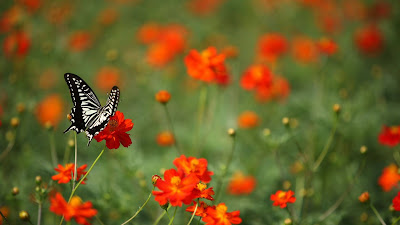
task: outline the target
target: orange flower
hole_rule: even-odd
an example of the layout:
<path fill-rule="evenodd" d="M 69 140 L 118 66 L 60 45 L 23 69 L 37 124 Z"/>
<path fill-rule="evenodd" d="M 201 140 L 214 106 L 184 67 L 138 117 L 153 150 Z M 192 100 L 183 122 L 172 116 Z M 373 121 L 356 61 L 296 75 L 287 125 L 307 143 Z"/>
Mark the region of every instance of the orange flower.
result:
<path fill-rule="evenodd" d="M 192 192 L 199 180 L 194 173 L 187 176 L 185 176 L 183 172 L 179 172 L 174 169 L 170 169 L 165 171 L 164 176 L 164 180 L 158 179 L 155 186 L 162 191 L 154 191 L 152 192 L 155 197 L 155 199 L 160 205 L 164 205 L 169 202 L 172 206 L 182 206 L 182 203 L 189 204 L 192 200 L 192 198 L 188 198 Z"/>
<path fill-rule="evenodd" d="M 395 195 L 395 197 L 392 201 L 392 204 L 395 211 L 400 211 L 400 193 L 399 191 L 396 197 Z"/>
<path fill-rule="evenodd" d="M 3 42 L 3 51 L 6 56 L 11 58 L 12 57 L 22 57 L 26 56 L 30 48 L 31 42 L 31 41 L 26 32 L 22 31 L 17 31 L 12 33 L 5 38 Z"/>
<path fill-rule="evenodd" d="M 164 131 L 162 132 L 161 132 L 157 135 L 156 140 L 158 144 L 158 145 L 163 146 L 172 146 L 175 142 L 175 141 L 174 137 L 172 133 L 168 131 Z"/>
<path fill-rule="evenodd" d="M 3 13 L 0 19 L 0 32 L 8 32 L 23 19 L 23 9 L 17 5 L 14 5 L 14 6 L 7 10 Z"/>
<path fill-rule="evenodd" d="M 226 68 L 225 63 L 225 55 L 217 53 L 217 49 L 214 47 L 209 47 L 206 49 L 199 53 L 199 52 L 195 50 L 191 50 L 184 60 L 185 64 L 187 68 L 187 73 L 192 77 L 199 80 L 209 83 L 215 82 L 219 84 L 227 84 L 229 81 L 229 75 Z"/>
<path fill-rule="evenodd" d="M 211 207 L 215 209 L 215 206 L 211 206 L 207 205 L 208 204 L 202 201 L 199 201 L 200 204 L 199 205 L 197 208 L 195 215 L 197 216 L 204 217 L 207 215 L 206 211 L 208 207 Z M 193 213 L 195 210 L 197 202 L 193 201 L 193 203 L 194 205 L 187 207 L 186 211 Z"/>
<path fill-rule="evenodd" d="M 55 170 L 58 172 L 60 173 L 51 177 L 54 181 L 58 180 L 58 183 L 68 183 L 74 176 L 74 163 L 69 163 L 65 165 L 65 167 L 59 164 L 57 169 L 56 167 Z M 78 168 L 77 169 L 77 181 L 79 181 L 81 176 L 86 174 L 87 172 L 83 170 L 85 170 L 87 166 L 86 164 L 85 164 Z M 82 180 L 82 184 L 85 184 L 84 180 L 83 182 Z"/>
<path fill-rule="evenodd" d="M 229 183 L 227 189 L 228 193 L 229 193 L 233 195 L 247 195 L 251 193 L 254 189 L 256 185 L 256 181 L 255 177 L 251 176 L 245 176 L 240 172 L 236 172 Z"/>
<path fill-rule="evenodd" d="M 258 55 L 260 58 L 265 60 L 268 62 L 273 63 L 282 55 L 287 52 L 288 45 L 285 37 L 278 33 L 270 33 L 263 35 L 258 41 L 258 48 L 257 46 Z"/>
<path fill-rule="evenodd" d="M 7 218 L 9 214 L 9 208 L 5 206 L 1 206 L 3 207 L 0 207 L 0 212 Z M 0 225 L 4 224 L 3 223 L 3 218 L 4 217 L 0 216 Z"/>
<path fill-rule="evenodd" d="M 238 124 L 240 128 L 246 129 L 253 128 L 259 125 L 260 123 L 260 119 L 258 115 L 255 112 L 251 111 L 244 111 L 243 113 L 239 115 L 238 120 Z"/>
<path fill-rule="evenodd" d="M 278 190 L 276 193 L 271 195 L 270 198 L 273 202 L 274 200 L 273 206 L 280 206 L 281 208 L 285 208 L 287 205 L 287 203 L 293 203 L 297 200 L 296 199 L 294 196 L 294 192 L 290 190 L 286 192 L 284 191 Z"/>
<path fill-rule="evenodd" d="M 208 171 L 208 167 L 207 169 L 208 164 L 207 160 L 203 158 L 198 159 L 194 157 L 188 157 L 187 159 L 185 155 L 181 155 L 180 157 L 175 159 L 172 163 L 179 169 L 177 170 L 183 171 L 183 173 L 187 175 L 194 174 L 199 178 L 201 182 L 207 183 L 211 181 L 211 177 L 214 173 L 212 171 Z"/>
<path fill-rule="evenodd" d="M 363 27 L 356 30 L 354 37 L 355 43 L 359 50 L 363 53 L 369 55 L 373 55 L 377 54 L 382 50 L 384 42 L 382 33 L 379 29 L 379 28 L 373 25 L 368 25 Z"/>
<path fill-rule="evenodd" d="M 76 31 L 70 36 L 69 41 L 69 47 L 71 51 L 76 52 L 80 52 L 86 50 L 92 46 L 93 39 L 91 34 L 89 32 L 85 31 Z"/>
<path fill-rule="evenodd" d="M 120 71 L 118 68 L 106 66 L 107 67 L 102 67 L 98 72 L 95 78 L 95 85 L 100 89 L 105 92 L 109 92 L 113 86 L 120 86 L 121 80 L 120 75 Z"/>
<path fill-rule="evenodd" d="M 283 100 L 287 98 L 290 93 L 290 86 L 288 82 L 285 78 L 281 77 L 275 77 L 272 83 L 272 87 L 268 88 L 261 88 L 257 89 L 256 95 L 256 99 L 261 102 L 265 102 L 270 100 L 273 99 L 278 99 Z"/>
<path fill-rule="evenodd" d="M 209 207 L 206 210 L 206 216 L 202 218 L 202 221 L 206 223 L 205 225 L 222 225 L 239 224 L 243 221 L 242 220 L 239 216 L 240 216 L 240 211 L 227 212 L 227 208 L 225 204 L 226 203 L 219 203 L 215 208 Z"/>
<path fill-rule="evenodd" d="M 318 58 L 318 51 L 316 46 L 313 40 L 307 37 L 301 36 L 299 36 L 294 39 L 292 43 L 292 52 L 293 56 L 298 62 L 303 63 L 309 63 L 316 62 Z"/>
<path fill-rule="evenodd" d="M 209 14 L 216 10 L 222 3 L 225 0 L 190 0 L 188 3 L 188 7 L 190 11 L 196 14 L 200 15 L 204 15 Z"/>
<path fill-rule="evenodd" d="M 61 97 L 57 94 L 52 94 L 43 99 L 37 106 L 36 109 L 36 116 L 40 124 L 44 125 L 48 125 L 49 124 L 53 126 L 57 126 L 60 121 L 61 120 L 64 106 L 64 103 Z"/>
<path fill-rule="evenodd" d="M 389 166 L 384 168 L 382 173 L 378 180 L 378 183 L 385 192 L 387 192 L 394 188 L 398 186 L 398 183 L 400 180 L 399 168 L 394 164 L 390 164 Z"/>
<path fill-rule="evenodd" d="M 338 46 L 337 45 L 333 40 L 326 38 L 322 38 L 317 42 L 317 46 L 320 52 L 325 54 L 327 55 L 331 55 L 335 54 L 338 50 Z"/>
<path fill-rule="evenodd" d="M 364 192 L 358 197 L 360 198 L 358 198 L 361 203 L 365 203 L 365 202 L 369 201 L 369 199 L 370 197 L 368 192 Z"/>
<path fill-rule="evenodd" d="M 378 137 L 378 140 L 380 144 L 390 146 L 388 147 L 393 147 L 399 144 L 400 142 L 400 126 L 394 126 L 388 127 L 385 125 L 383 125 L 382 129 Z"/>
<path fill-rule="evenodd" d="M 247 90 L 251 90 L 259 88 L 270 88 L 272 85 L 273 75 L 269 69 L 269 68 L 264 65 L 252 65 L 245 71 L 241 78 L 240 82 L 243 89 Z"/>
<path fill-rule="evenodd" d="M 144 24 L 138 31 L 137 34 L 137 38 L 141 43 L 146 44 L 152 43 L 159 39 L 161 31 L 161 27 L 158 24 L 154 23 L 146 23 L 148 24 Z"/>
<path fill-rule="evenodd" d="M 119 15 L 118 16 L 118 11 L 112 8 L 107 8 L 100 12 L 100 13 L 98 17 L 98 20 L 101 25 L 106 26 L 112 25 L 117 20 Z"/>
<path fill-rule="evenodd" d="M 111 117 L 105 129 L 95 136 L 94 138 L 97 142 L 101 142 L 102 140 L 106 140 L 106 145 L 108 149 L 118 149 L 120 146 L 121 143 L 124 147 L 127 147 L 132 144 L 131 137 L 130 139 L 130 134 L 126 133 L 132 129 L 134 124 L 133 124 L 131 119 L 125 119 L 123 113 L 119 111 L 116 111 L 115 115 Z"/>
<path fill-rule="evenodd" d="M 207 188 L 207 185 L 201 182 L 199 182 L 194 189 L 192 193 L 192 199 L 201 198 L 207 199 L 212 201 L 214 200 L 212 196 L 210 196 L 215 194 L 214 190 L 213 192 L 213 187 Z"/>
<path fill-rule="evenodd" d="M 92 202 L 87 202 L 83 203 L 81 199 L 75 195 L 68 204 L 60 193 L 56 193 L 55 196 L 51 197 L 50 200 L 51 205 L 49 210 L 58 215 L 64 216 L 65 220 L 70 221 L 73 217 L 78 224 L 86 225 L 90 225 L 89 220 L 97 214 L 97 210 L 92 208 Z"/>
<path fill-rule="evenodd" d="M 170 93 L 168 91 L 164 90 L 160 90 L 160 91 L 156 93 L 155 97 L 156 101 L 160 102 L 160 103 L 164 104 L 168 103 L 171 97 Z"/>

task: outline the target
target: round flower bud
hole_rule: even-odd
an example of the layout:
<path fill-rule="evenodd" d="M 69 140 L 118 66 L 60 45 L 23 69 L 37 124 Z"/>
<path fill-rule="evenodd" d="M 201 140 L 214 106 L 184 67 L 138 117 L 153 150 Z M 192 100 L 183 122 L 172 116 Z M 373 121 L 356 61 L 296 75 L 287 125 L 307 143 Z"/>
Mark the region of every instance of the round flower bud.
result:
<path fill-rule="evenodd" d="M 169 202 L 165 203 L 167 204 L 161 205 L 160 206 L 163 210 L 167 210 L 169 205 Z"/>
<path fill-rule="evenodd" d="M 361 154 L 365 154 L 367 151 L 367 147 L 363 145 L 362 147 L 361 145 L 360 152 Z"/>
<path fill-rule="evenodd" d="M 10 123 L 12 127 L 16 127 L 19 126 L 20 122 L 19 118 L 15 117 L 11 118 L 11 119 Z"/>
<path fill-rule="evenodd" d="M 44 127 L 49 131 L 51 131 L 53 128 L 53 126 L 51 122 L 50 121 L 46 121 L 48 122 L 45 122 Z"/>
<path fill-rule="evenodd" d="M 368 202 L 370 197 L 368 192 L 364 192 L 358 197 L 360 198 L 358 198 L 361 203 L 365 203 Z"/>
<path fill-rule="evenodd" d="M 35 179 L 36 185 L 40 185 L 42 183 L 42 179 L 41 176 L 36 176 Z"/>
<path fill-rule="evenodd" d="M 155 185 L 157 181 L 158 180 L 162 178 L 158 175 L 153 175 L 152 178 L 152 184 Z"/>
<path fill-rule="evenodd" d="M 68 147 L 73 148 L 75 145 L 75 141 L 73 139 L 69 139 L 67 143 L 68 145 Z"/>
<path fill-rule="evenodd" d="M 360 216 L 360 221 L 362 222 L 366 222 L 368 219 L 368 214 L 365 212 L 363 212 Z"/>
<path fill-rule="evenodd" d="M 341 109 L 341 106 L 338 104 L 334 104 L 333 107 L 333 111 L 337 114 L 339 114 Z"/>
<path fill-rule="evenodd" d="M 290 218 L 286 218 L 284 221 L 284 225 L 291 225 L 292 224 L 292 220 Z"/>
<path fill-rule="evenodd" d="M 18 113 L 23 113 L 25 110 L 25 104 L 21 103 L 18 103 L 17 105 L 17 109 Z"/>
<path fill-rule="evenodd" d="M 23 210 L 19 212 L 19 218 L 23 221 L 29 221 L 30 219 L 29 213 Z"/>
<path fill-rule="evenodd" d="M 290 119 L 288 117 L 284 117 L 282 120 L 283 125 L 287 127 L 289 126 Z"/>
<path fill-rule="evenodd" d="M 160 90 L 160 91 L 156 93 L 155 98 L 157 101 L 163 104 L 169 103 L 167 102 L 170 100 L 171 96 L 169 92 L 165 90 Z"/>
<path fill-rule="evenodd" d="M 267 137 L 271 134 L 271 130 L 268 128 L 263 129 L 263 132 L 262 132 L 265 137 Z"/>
<path fill-rule="evenodd" d="M 232 128 L 228 129 L 228 132 L 229 136 L 234 137 L 236 135 L 236 131 Z"/>
<path fill-rule="evenodd" d="M 19 194 L 19 188 L 17 187 L 13 187 L 12 190 L 12 195 L 15 196 Z"/>

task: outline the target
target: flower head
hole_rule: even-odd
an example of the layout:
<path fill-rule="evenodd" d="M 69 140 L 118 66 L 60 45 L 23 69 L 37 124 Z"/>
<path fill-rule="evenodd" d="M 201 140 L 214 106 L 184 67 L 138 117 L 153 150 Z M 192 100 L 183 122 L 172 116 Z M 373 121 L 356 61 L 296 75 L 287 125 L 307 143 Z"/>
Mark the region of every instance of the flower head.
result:
<path fill-rule="evenodd" d="M 131 119 L 124 119 L 124 115 L 121 111 L 117 111 L 114 116 L 111 117 L 105 129 L 98 134 L 94 138 L 99 142 L 103 140 L 106 140 L 106 144 L 107 148 L 112 149 L 118 149 L 121 143 L 124 147 L 127 147 L 132 144 L 130 137 L 126 132 L 131 130 L 134 124 L 133 124 Z"/>
<path fill-rule="evenodd" d="M 81 199 L 75 195 L 68 204 L 60 193 L 56 193 L 55 196 L 51 197 L 50 200 L 51 205 L 50 206 L 50 211 L 54 212 L 55 214 L 64 216 L 65 220 L 70 221 L 73 217 L 78 224 L 86 225 L 90 225 L 89 220 L 97 214 L 97 210 L 92 208 L 92 202 L 87 202 L 83 203 Z"/>
<path fill-rule="evenodd" d="M 1 206 L 3 207 L 0 207 L 0 212 L 6 217 L 8 217 L 9 213 L 9 208 L 5 206 Z M 0 216 L 0 225 L 4 224 L 3 223 L 3 218 L 4 217 Z"/>
<path fill-rule="evenodd" d="M 37 118 L 40 124 L 44 126 L 49 124 L 53 126 L 55 126 L 59 123 L 63 116 L 62 112 L 64 107 L 64 102 L 61 97 L 57 94 L 53 94 L 44 98 L 37 106 L 35 112 Z"/>
<path fill-rule="evenodd" d="M 245 111 L 239 115 L 238 120 L 238 124 L 240 128 L 246 129 L 253 128 L 259 125 L 260 123 L 260 119 L 258 115 L 255 112 L 251 111 Z"/>
<path fill-rule="evenodd" d="M 286 192 L 281 190 L 278 190 L 276 193 L 271 195 L 270 198 L 273 202 L 274 201 L 273 205 L 276 206 L 280 206 L 281 208 L 285 208 L 287 205 L 287 203 L 293 203 L 297 200 L 296 199 L 294 196 L 294 192 L 290 190 Z"/>
<path fill-rule="evenodd" d="M 12 33 L 5 38 L 3 42 L 3 48 L 4 54 L 8 57 L 22 57 L 26 56 L 29 50 L 31 45 L 31 41 L 26 32 L 22 31 L 17 31 Z"/>
<path fill-rule="evenodd" d="M 254 189 L 256 184 L 256 180 L 255 177 L 251 176 L 245 176 L 240 172 L 236 172 L 233 176 L 233 177 L 229 183 L 227 189 L 228 193 L 232 194 L 233 195 L 246 195 L 251 193 Z"/>
<path fill-rule="evenodd" d="M 208 164 L 207 160 L 203 158 L 188 157 L 188 158 L 184 155 L 179 156 L 181 157 L 174 159 L 173 164 L 179 169 L 177 170 L 183 171 L 183 173 L 187 175 L 194 174 L 199 178 L 201 182 L 207 183 L 211 181 L 211 175 L 213 175 L 213 172 L 208 170 L 207 166 Z"/>
<path fill-rule="evenodd" d="M 321 38 L 317 43 L 317 45 L 319 52 L 324 54 L 327 55 L 331 55 L 335 54 L 338 50 L 338 46 L 337 45 L 332 39 L 326 38 Z"/>
<path fill-rule="evenodd" d="M 215 208 L 209 207 L 206 210 L 206 216 L 202 218 L 202 221 L 206 223 L 206 225 L 222 225 L 239 224 L 243 221 L 242 220 L 239 216 L 240 216 L 240 211 L 227 212 L 227 206 L 223 203 L 219 203 Z"/>
<path fill-rule="evenodd" d="M 85 31 L 77 31 L 71 35 L 69 39 L 69 47 L 71 51 L 76 52 L 80 52 L 88 49 L 92 46 L 93 38 L 91 34 L 89 32 Z"/>
<path fill-rule="evenodd" d="M 368 25 L 360 28 L 355 32 L 354 37 L 355 43 L 359 50 L 363 53 L 369 55 L 375 55 L 379 53 L 382 49 L 383 47 L 384 41 L 382 33 L 377 26 L 372 25 Z"/>
<path fill-rule="evenodd" d="M 103 67 L 98 71 L 95 79 L 95 83 L 98 88 L 105 92 L 110 91 L 111 88 L 115 85 L 119 86 L 121 82 L 121 73 L 119 69 L 115 67 L 111 67 L 107 66 L 108 67 Z"/>
<path fill-rule="evenodd" d="M 258 45 L 257 47 L 258 51 L 258 55 L 262 60 L 266 60 L 268 62 L 273 63 L 282 55 L 287 52 L 288 46 L 287 41 L 285 37 L 278 33 L 270 33 L 263 35 L 258 41 Z"/>
<path fill-rule="evenodd" d="M 211 207 L 215 209 L 215 206 L 211 206 L 207 205 L 208 204 L 202 201 L 199 201 L 200 203 L 196 210 L 195 216 L 205 217 L 207 215 L 206 211 L 208 207 Z M 186 208 L 186 211 L 193 213 L 195 211 L 196 205 L 197 204 L 194 200 L 193 203 L 195 204 Z"/>
<path fill-rule="evenodd" d="M 368 192 L 364 192 L 358 197 L 360 198 L 358 198 L 361 203 L 365 203 L 365 202 L 369 201 L 369 199 L 370 197 Z"/>
<path fill-rule="evenodd" d="M 212 201 L 215 199 L 211 196 L 215 194 L 213 187 L 207 188 L 207 186 L 205 183 L 199 182 L 193 190 L 192 195 L 193 195 L 192 199 L 201 198 L 207 199 Z"/>
<path fill-rule="evenodd" d="M 168 131 L 164 131 L 157 134 L 156 140 L 158 144 L 158 145 L 163 146 L 170 146 L 174 144 L 175 142 L 175 141 L 174 137 L 172 133 Z"/>
<path fill-rule="evenodd" d="M 241 83 L 242 88 L 246 90 L 250 90 L 262 88 L 268 88 L 272 87 L 273 75 L 269 69 L 269 68 L 264 65 L 252 65 L 245 71 L 241 78 L 240 85 Z"/>
<path fill-rule="evenodd" d="M 74 164 L 72 163 L 68 163 L 70 164 L 66 164 L 65 167 L 59 164 L 57 169 L 56 167 L 55 170 L 56 171 L 60 173 L 51 177 L 54 181 L 58 180 L 58 183 L 67 183 L 73 178 L 74 174 Z M 86 174 L 87 172 L 83 170 L 85 170 L 87 166 L 87 164 L 85 164 L 78 168 L 77 169 L 77 180 L 81 180 L 80 179 L 81 176 Z M 85 184 L 83 180 L 81 184 Z"/>
<path fill-rule="evenodd" d="M 164 90 L 161 90 L 157 92 L 155 96 L 156 101 L 160 102 L 160 103 L 164 104 L 168 103 L 171 97 L 171 95 L 168 91 Z"/>
<path fill-rule="evenodd" d="M 384 168 L 382 173 L 378 180 L 378 183 L 385 192 L 387 192 L 391 190 L 394 187 L 398 186 L 398 183 L 400 180 L 399 168 L 394 164 L 390 164 L 389 166 Z"/>
<path fill-rule="evenodd" d="M 400 193 L 399 191 L 396 197 L 395 195 L 395 197 L 392 201 L 393 206 L 394 210 L 399 211 L 400 211 Z"/>
<path fill-rule="evenodd" d="M 394 126 L 388 127 L 384 125 L 382 128 L 381 132 L 378 137 L 379 143 L 386 146 L 393 147 L 399 144 L 400 142 L 400 126 Z"/>
<path fill-rule="evenodd" d="M 317 61 L 318 57 L 318 50 L 314 41 L 311 39 L 307 37 L 303 36 L 299 36 L 294 39 L 292 43 L 292 52 L 293 56 L 298 62 L 303 63 L 312 63 Z"/>

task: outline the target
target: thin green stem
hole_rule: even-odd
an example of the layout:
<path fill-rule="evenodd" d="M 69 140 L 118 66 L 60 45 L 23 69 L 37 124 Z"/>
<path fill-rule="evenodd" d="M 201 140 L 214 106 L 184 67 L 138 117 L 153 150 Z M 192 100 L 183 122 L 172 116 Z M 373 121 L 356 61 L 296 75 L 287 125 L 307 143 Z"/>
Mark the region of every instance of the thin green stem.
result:
<path fill-rule="evenodd" d="M 12 136 L 13 134 L 12 138 L 8 144 L 6 148 L 0 155 L 0 161 L 2 161 L 8 154 L 12 149 L 15 143 L 16 137 L 16 132 L 13 132 Z"/>
<path fill-rule="evenodd" d="M 74 171 L 73 184 L 72 189 L 75 189 L 75 187 L 77 176 L 77 135 L 75 131 L 74 133 L 74 139 L 75 154 L 74 167 Z"/>
<path fill-rule="evenodd" d="M 314 172 L 317 171 L 317 170 L 321 164 L 328 152 L 329 148 L 330 147 L 337 129 L 338 119 L 339 118 L 337 113 L 336 112 L 334 124 L 329 137 L 326 144 L 325 145 L 322 151 L 317 160 L 314 164 L 313 169 Z"/>
<path fill-rule="evenodd" d="M 371 201 L 370 200 L 370 204 L 369 204 L 371 209 L 372 209 L 375 214 L 382 225 L 386 225 L 386 224 L 382 218 L 379 213 L 373 205 Z"/>
<path fill-rule="evenodd" d="M 201 128 L 203 124 L 203 122 L 207 98 L 208 87 L 204 85 L 201 90 L 200 93 L 198 105 L 198 122 L 196 131 L 196 135 L 194 136 L 195 140 L 194 145 L 197 148 L 196 151 L 200 150 L 198 148 L 199 144 L 198 143 L 200 139 L 201 133 Z"/>
<path fill-rule="evenodd" d="M 38 214 L 37 225 L 40 225 L 41 223 L 42 209 L 42 204 L 40 201 L 38 204 Z"/>
<path fill-rule="evenodd" d="M 167 118 L 169 126 L 170 129 L 174 137 L 174 145 L 179 155 L 183 154 L 182 153 L 181 149 L 178 143 L 175 130 L 174 129 L 172 119 L 170 115 L 169 111 L 166 104 L 164 104 L 164 108 Z"/>
<path fill-rule="evenodd" d="M 236 135 L 233 135 L 231 136 L 232 140 L 232 145 L 230 154 L 228 158 L 228 160 L 224 168 L 223 169 L 221 176 L 218 181 L 217 186 L 218 187 L 217 192 L 215 196 L 216 202 L 220 201 L 219 200 L 222 188 L 223 180 L 226 175 L 233 158 L 236 142 Z"/>
<path fill-rule="evenodd" d="M 312 167 L 308 164 L 310 163 L 306 155 L 302 149 L 298 141 L 297 140 L 297 139 L 293 133 L 293 132 L 290 127 L 287 127 L 287 129 L 291 137 L 295 143 L 297 149 L 303 160 L 302 160 L 304 164 L 305 165 L 309 168 Z"/>
<path fill-rule="evenodd" d="M 153 224 L 153 225 L 157 225 L 161 219 L 165 216 L 165 213 L 166 215 L 168 210 L 171 206 L 170 204 L 167 209 L 163 211 L 163 212 L 156 220 Z"/>
<path fill-rule="evenodd" d="M 100 219 L 98 215 L 96 213 L 95 217 L 98 222 L 102 225 L 104 225 L 104 224 Z"/>
<path fill-rule="evenodd" d="M 137 211 L 132 217 L 120 225 L 124 225 L 126 224 L 135 218 L 144 207 L 147 204 L 151 197 L 155 187 L 153 185 L 153 188 L 149 195 L 147 199 L 144 203 Z"/>
<path fill-rule="evenodd" d="M 396 225 L 397 223 L 400 219 L 400 217 L 396 218 L 393 222 L 392 225 Z"/>
<path fill-rule="evenodd" d="M 188 223 L 186 224 L 189 225 L 190 225 L 194 217 L 198 207 L 199 203 L 196 203 L 195 209 Z"/>
<path fill-rule="evenodd" d="M 173 216 L 168 225 L 172 225 L 177 211 L 178 207 L 175 207 L 175 208 Z"/>
<path fill-rule="evenodd" d="M 53 167 L 57 167 L 58 162 L 57 161 L 56 149 L 55 145 L 55 141 L 54 134 L 53 130 L 51 130 L 49 135 L 50 143 L 51 158 L 52 158 Z"/>
<path fill-rule="evenodd" d="M 199 217 L 198 220 L 197 225 L 199 225 L 202 217 Z"/>

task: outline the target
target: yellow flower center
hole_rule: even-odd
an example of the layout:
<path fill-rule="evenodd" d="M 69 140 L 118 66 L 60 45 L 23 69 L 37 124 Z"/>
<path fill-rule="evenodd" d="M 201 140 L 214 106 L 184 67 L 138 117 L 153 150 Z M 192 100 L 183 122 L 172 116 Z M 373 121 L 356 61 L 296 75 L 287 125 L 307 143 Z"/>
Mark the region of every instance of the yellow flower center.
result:
<path fill-rule="evenodd" d="M 181 182 L 181 178 L 179 176 L 175 176 L 171 178 L 171 184 L 172 184 L 176 186 L 178 186 Z"/>
<path fill-rule="evenodd" d="M 195 171 L 195 169 L 198 165 L 199 163 L 198 159 L 194 159 L 192 160 L 191 160 L 190 164 L 192 172 L 193 171 Z"/>
<path fill-rule="evenodd" d="M 116 129 L 118 126 L 118 121 L 117 121 L 113 119 L 114 120 L 110 120 L 108 124 L 111 132 L 116 130 Z"/>
<path fill-rule="evenodd" d="M 254 66 L 252 72 L 253 72 L 252 74 L 254 79 L 258 81 L 262 79 L 263 75 L 262 67 L 260 66 Z"/>
<path fill-rule="evenodd" d="M 286 194 L 286 192 L 282 192 L 284 191 L 280 192 L 278 195 L 278 198 L 283 199 L 285 198 Z"/>
<path fill-rule="evenodd" d="M 207 187 L 207 185 L 203 183 L 199 182 L 197 185 L 197 189 L 201 190 L 199 191 L 204 191 Z"/>
<path fill-rule="evenodd" d="M 391 134 L 395 134 L 399 133 L 399 127 L 397 126 L 394 126 L 390 127 L 390 130 Z"/>
<path fill-rule="evenodd" d="M 69 204 L 74 207 L 76 207 L 82 204 L 82 201 L 80 197 L 76 196 L 72 197 L 72 198 Z"/>

